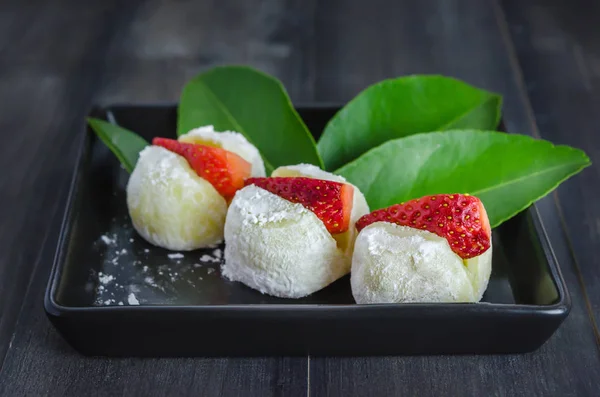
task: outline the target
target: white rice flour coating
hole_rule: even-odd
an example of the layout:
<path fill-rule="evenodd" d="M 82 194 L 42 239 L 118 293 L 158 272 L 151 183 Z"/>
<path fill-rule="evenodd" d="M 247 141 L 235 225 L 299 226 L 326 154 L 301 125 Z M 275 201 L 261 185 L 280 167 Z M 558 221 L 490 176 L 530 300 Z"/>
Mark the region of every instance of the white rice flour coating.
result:
<path fill-rule="evenodd" d="M 227 204 L 225 200 L 210 183 L 197 175 L 184 158 L 166 149 L 156 146 L 148 146 L 142 152 L 127 185 L 127 204 L 134 228 L 147 241 L 157 246 L 172 250 L 192 250 L 208 246 L 222 241 Z"/>
<path fill-rule="evenodd" d="M 488 283 L 491 271 L 492 247 L 480 256 L 465 261 L 452 251 L 446 239 L 429 232 L 385 222 L 376 222 L 363 229 L 356 239 L 352 263 L 351 282 L 353 295 L 357 303 L 445 302 L 476 302 L 480 301 Z"/>
<path fill-rule="evenodd" d="M 237 154 L 252 165 L 252 177 L 262 177 L 266 176 L 264 164 L 258 149 L 245 138 L 241 133 L 228 131 L 222 132 L 216 132 L 211 124 L 191 130 L 177 139 L 182 142 L 210 144 Z"/>
<path fill-rule="evenodd" d="M 350 266 L 350 257 L 341 251 L 321 220 L 312 212 L 301 205 L 293 203 L 254 185 L 250 185 L 237 192 L 229 208 L 225 225 L 225 263 L 222 268 L 222 275 L 233 281 L 238 281 L 263 293 L 279 297 L 298 298 L 306 296 L 321 289 L 349 272 Z"/>

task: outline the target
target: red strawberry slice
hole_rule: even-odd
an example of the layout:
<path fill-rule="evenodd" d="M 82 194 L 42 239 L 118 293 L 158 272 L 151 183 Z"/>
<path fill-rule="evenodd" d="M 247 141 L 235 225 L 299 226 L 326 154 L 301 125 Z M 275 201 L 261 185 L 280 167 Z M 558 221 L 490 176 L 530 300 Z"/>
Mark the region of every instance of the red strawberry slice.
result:
<path fill-rule="evenodd" d="M 304 177 L 268 177 L 266 178 L 250 178 L 246 181 L 246 185 L 255 185 L 294 203 L 298 203 L 315 213 L 324 224 L 331 235 L 344 232 L 349 229 L 354 190 L 353 186 L 347 184 Z"/>
<path fill-rule="evenodd" d="M 374 211 L 360 218 L 356 224 L 358 231 L 375 222 L 383 221 L 425 230 L 432 232 L 441 237 L 446 238 L 453 251 L 463 259 L 473 258 L 485 252 L 490 246 L 491 231 L 489 221 L 484 207 L 481 201 L 476 197 L 465 194 L 440 194 L 424 197 Z"/>
<path fill-rule="evenodd" d="M 236 154 L 220 148 L 197 144 L 180 142 L 176 140 L 164 138 L 154 138 L 151 144 L 163 147 L 186 158 L 191 168 L 201 177 L 211 183 L 216 190 L 228 201 L 234 196 L 235 192 L 244 186 L 244 180 L 251 175 L 251 164 Z"/>

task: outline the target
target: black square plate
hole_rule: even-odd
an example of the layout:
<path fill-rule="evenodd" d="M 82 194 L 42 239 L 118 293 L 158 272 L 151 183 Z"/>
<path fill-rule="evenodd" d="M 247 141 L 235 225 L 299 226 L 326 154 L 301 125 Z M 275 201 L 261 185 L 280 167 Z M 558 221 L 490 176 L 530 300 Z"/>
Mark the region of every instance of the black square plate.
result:
<path fill-rule="evenodd" d="M 377 355 L 473 353 L 517 353 L 535 350 L 545 342 L 559 326 L 570 310 L 569 296 L 535 206 L 494 230 L 493 274 L 481 304 L 395 304 L 355 305 L 347 276 L 307 298 L 296 300 L 274 298 L 221 278 L 220 273 L 222 247 L 177 254 L 149 245 L 132 230 L 125 203 L 125 188 L 128 175 L 105 146 L 87 128 L 73 179 L 58 247 L 45 298 L 45 308 L 51 321 L 67 341 L 78 351 L 87 355 L 121 356 L 312 355 Z M 139 133 L 149 140 L 155 136 L 175 137 L 176 105 L 117 105 L 92 110 L 91 116 L 107 119 Z M 337 107 L 299 107 L 298 111 L 317 138 Z"/>

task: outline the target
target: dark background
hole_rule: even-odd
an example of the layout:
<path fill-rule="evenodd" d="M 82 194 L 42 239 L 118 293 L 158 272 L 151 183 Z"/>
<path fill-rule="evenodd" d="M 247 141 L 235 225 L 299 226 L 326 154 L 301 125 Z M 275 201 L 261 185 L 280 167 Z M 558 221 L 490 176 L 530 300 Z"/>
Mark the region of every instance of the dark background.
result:
<path fill-rule="evenodd" d="M 600 55 L 600 0 L 342 0 L 66 1 L 32 1 L 0 0 L 0 289 L 0 394 L 5 396 L 170 395 L 386 396 L 391 395 L 426 396 L 450 395 L 471 396 L 595 396 L 600 392 L 600 368 L 598 320 L 600 313 L 600 265 L 596 258 L 600 236 Z M 42 298 L 56 244 L 77 146 L 87 110 L 93 103 L 175 101 L 185 81 L 204 69 L 223 63 L 247 63 L 281 78 L 295 103 L 344 103 L 369 84 L 385 78 L 412 73 L 443 73 L 504 95 L 504 120 L 508 131 L 529 134 L 584 149 L 595 163 L 539 203 L 556 215 L 543 218 L 571 294 L 573 309 L 564 324 L 538 352 L 524 355 L 357 358 L 167 359 L 106 359 L 81 357 L 64 343 L 44 316 Z"/>

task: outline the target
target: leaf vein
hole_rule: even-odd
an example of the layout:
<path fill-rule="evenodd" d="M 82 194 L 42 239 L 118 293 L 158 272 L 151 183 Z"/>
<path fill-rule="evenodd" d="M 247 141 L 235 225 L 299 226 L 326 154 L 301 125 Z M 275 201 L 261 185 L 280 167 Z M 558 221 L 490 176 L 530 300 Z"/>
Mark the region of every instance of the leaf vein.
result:
<path fill-rule="evenodd" d="M 577 166 L 583 164 L 580 162 L 575 162 L 571 163 L 565 163 L 529 174 L 498 184 L 474 191 L 471 191 L 470 194 L 474 195 L 478 195 L 490 191 L 521 182 L 531 178 L 534 178 L 551 172 L 561 168 L 565 168 L 571 166 Z"/>
<path fill-rule="evenodd" d="M 438 128 L 439 131 L 447 130 L 451 126 L 469 115 L 473 112 L 481 108 L 489 102 L 494 99 L 498 97 L 496 96 L 489 96 L 488 98 L 482 101 L 476 106 L 469 109 L 446 123 Z"/>

